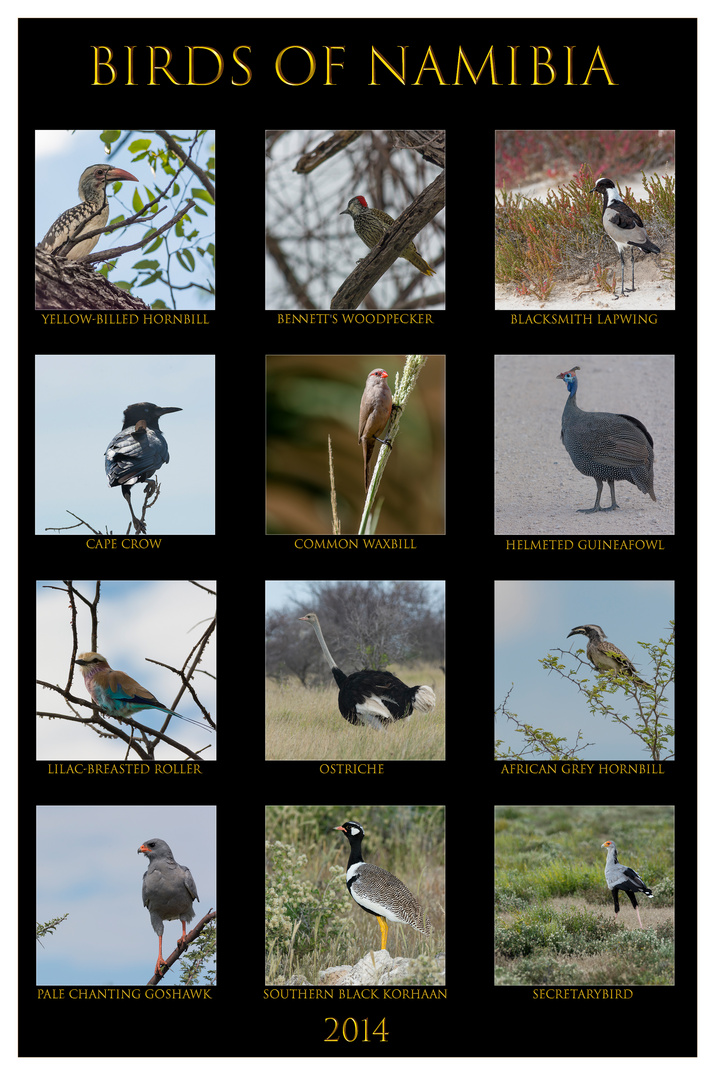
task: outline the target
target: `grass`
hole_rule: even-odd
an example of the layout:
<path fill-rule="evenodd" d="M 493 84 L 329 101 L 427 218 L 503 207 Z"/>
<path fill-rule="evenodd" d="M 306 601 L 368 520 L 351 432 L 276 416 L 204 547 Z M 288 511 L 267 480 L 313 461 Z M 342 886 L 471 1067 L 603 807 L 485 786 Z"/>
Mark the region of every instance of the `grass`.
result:
<path fill-rule="evenodd" d="M 495 985 L 674 985 L 674 828 L 672 807 L 525 806 L 496 808 L 495 943 Z M 619 861 L 633 867 L 654 893 L 654 898 L 638 897 L 644 927 L 641 931 L 627 894 L 620 893 L 620 913 L 616 921 L 611 896 L 604 878 L 605 853 L 600 847 L 607 838 L 616 841 Z"/>
<path fill-rule="evenodd" d="M 445 710 L 444 677 L 435 680 L 430 668 L 413 670 L 395 670 L 395 674 L 409 685 L 424 684 L 433 686 L 437 700 L 433 711 L 425 714 L 414 711 L 407 721 L 396 721 L 381 732 L 363 725 L 350 725 L 339 713 L 337 702 L 337 688 L 333 682 L 321 690 L 305 689 L 298 680 L 290 680 L 282 685 L 266 678 L 266 760 L 359 761 L 394 760 L 443 760 L 445 755 Z"/>
<path fill-rule="evenodd" d="M 390 924 L 388 948 L 392 955 L 415 958 L 413 984 L 441 984 L 442 963 L 434 957 L 444 950 L 444 808 L 437 806 L 266 806 L 266 949 L 265 980 L 267 985 L 284 985 L 290 980 L 319 984 L 321 971 L 331 967 L 354 964 L 369 951 L 381 947 L 378 921 L 357 906 L 348 893 L 345 877 L 349 846 L 344 834 L 333 829 L 347 820 L 359 821 L 365 832 L 363 858 L 387 869 L 406 884 L 433 921 L 435 932 L 427 938 L 404 924 Z"/>

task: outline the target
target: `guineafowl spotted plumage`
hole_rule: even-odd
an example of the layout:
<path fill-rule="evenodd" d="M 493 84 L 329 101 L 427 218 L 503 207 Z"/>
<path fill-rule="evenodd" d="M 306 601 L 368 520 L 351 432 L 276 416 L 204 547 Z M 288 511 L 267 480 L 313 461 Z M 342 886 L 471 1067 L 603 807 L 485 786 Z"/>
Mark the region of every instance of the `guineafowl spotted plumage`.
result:
<path fill-rule="evenodd" d="M 653 488 L 653 439 L 640 421 L 630 415 L 601 412 L 585 412 L 578 407 L 576 397 L 578 381 L 574 373 L 579 370 L 577 366 L 556 377 L 564 380 L 569 394 L 562 416 L 561 439 L 578 471 L 595 479 L 597 487 L 596 499 L 593 508 L 577 510 L 584 513 L 619 509 L 615 496 L 615 480 L 632 482 L 643 494 L 649 494 L 653 501 L 657 501 Z M 611 507 L 600 507 L 603 481 L 608 483 L 611 496 Z"/>

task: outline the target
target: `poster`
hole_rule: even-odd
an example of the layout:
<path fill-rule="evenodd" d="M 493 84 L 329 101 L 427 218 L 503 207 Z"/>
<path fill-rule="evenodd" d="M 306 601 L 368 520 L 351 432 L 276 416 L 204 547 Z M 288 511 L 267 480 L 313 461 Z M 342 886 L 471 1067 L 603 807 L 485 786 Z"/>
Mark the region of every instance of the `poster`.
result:
<path fill-rule="evenodd" d="M 19 159 L 34 162 L 35 214 L 21 219 L 19 264 L 20 397 L 33 419 L 34 483 L 20 486 L 20 639 L 37 641 L 38 717 L 21 726 L 19 781 L 24 880 L 32 880 L 42 938 L 33 963 L 21 929 L 19 1055 L 108 1057 L 107 1025 L 173 1023 L 214 1035 L 182 1044 L 184 1057 L 599 1057 L 603 1041 L 588 1041 L 588 1019 L 662 1030 L 666 1056 L 695 1055 L 695 911 L 693 892 L 674 894 L 675 851 L 696 841 L 696 707 L 694 679 L 681 667 L 683 722 L 674 742 L 674 621 L 682 623 L 685 657 L 694 649 L 697 541 L 695 488 L 675 485 L 674 415 L 682 415 L 682 442 L 694 445 L 697 354 L 695 20 L 622 20 L 626 36 L 654 54 L 669 35 L 682 42 L 683 95 L 668 94 L 662 65 L 645 66 L 599 20 L 130 20 L 20 19 L 20 55 L 49 56 L 64 41 L 55 97 L 20 96 Z M 348 706 L 316 636 L 320 622 L 326 648 L 348 675 L 366 667 L 386 680 Z M 466 666 L 446 690 L 453 721 L 445 728 L 445 651 Z M 493 1023 L 481 1046 L 466 1011 L 479 1004 Z M 676 289 L 675 183 L 684 211 Z M 596 447 L 587 414 L 615 417 Z M 390 900 L 367 894 L 373 865 Z M 205 950 L 192 976 L 183 966 L 191 949 Z M 229 913 L 216 953 L 217 905 Z M 387 672 L 398 669 L 405 691 L 389 690 Z M 396 631 L 379 645 L 373 626 Z"/>

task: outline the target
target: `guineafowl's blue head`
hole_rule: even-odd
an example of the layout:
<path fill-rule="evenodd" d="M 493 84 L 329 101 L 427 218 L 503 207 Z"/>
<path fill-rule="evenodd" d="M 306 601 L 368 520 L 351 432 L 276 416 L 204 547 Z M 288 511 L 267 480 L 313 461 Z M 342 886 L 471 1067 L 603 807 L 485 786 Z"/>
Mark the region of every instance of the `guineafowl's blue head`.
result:
<path fill-rule="evenodd" d="M 574 395 L 577 389 L 577 379 L 574 372 L 580 369 L 578 365 L 568 371 L 561 373 L 557 376 L 557 379 L 563 379 L 571 396 Z"/>

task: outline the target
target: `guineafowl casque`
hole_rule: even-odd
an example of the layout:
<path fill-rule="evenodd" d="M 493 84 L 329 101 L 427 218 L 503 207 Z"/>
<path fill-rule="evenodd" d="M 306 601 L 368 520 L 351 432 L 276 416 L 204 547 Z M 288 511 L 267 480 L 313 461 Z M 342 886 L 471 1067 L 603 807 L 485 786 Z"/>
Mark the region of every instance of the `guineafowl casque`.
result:
<path fill-rule="evenodd" d="M 584 513 L 619 509 L 615 496 L 615 481 L 627 481 L 635 484 L 642 493 L 649 494 L 653 501 L 657 501 L 653 488 L 653 439 L 640 421 L 630 415 L 601 412 L 585 412 L 578 407 L 576 397 L 578 382 L 575 372 L 581 369 L 577 366 L 556 377 L 564 380 L 569 394 L 562 416 L 561 439 L 578 471 L 595 479 L 597 487 L 596 499 L 593 508 L 577 510 Z M 603 481 L 608 483 L 611 496 L 611 507 L 600 507 Z"/>

